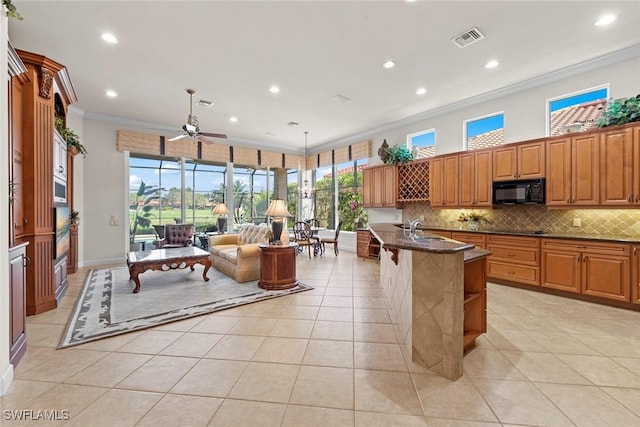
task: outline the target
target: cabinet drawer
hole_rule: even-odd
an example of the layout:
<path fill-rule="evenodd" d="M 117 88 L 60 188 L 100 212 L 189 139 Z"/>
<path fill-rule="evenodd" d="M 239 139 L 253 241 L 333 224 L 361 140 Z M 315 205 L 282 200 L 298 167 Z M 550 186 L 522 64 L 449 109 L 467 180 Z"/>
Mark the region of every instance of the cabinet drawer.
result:
<path fill-rule="evenodd" d="M 486 236 L 481 234 L 462 232 L 452 232 L 451 237 L 452 239 L 466 243 L 470 243 L 475 245 L 477 247 L 482 248 L 486 248 Z"/>
<path fill-rule="evenodd" d="M 631 246 L 628 244 L 609 242 L 598 242 L 579 240 L 551 239 L 541 239 L 541 249 L 549 249 L 565 251 L 575 251 L 618 256 L 630 256 L 631 252 Z"/>
<path fill-rule="evenodd" d="M 536 249 L 540 248 L 540 238 L 534 237 L 522 237 L 518 236 L 502 235 L 490 234 L 486 237 L 487 245 L 499 245 L 506 246 L 525 247 L 531 249 Z"/>
<path fill-rule="evenodd" d="M 488 244 L 487 249 L 492 252 L 489 259 L 492 260 L 500 260 L 506 262 L 514 262 L 518 264 L 523 264 L 536 266 L 540 265 L 540 249 L 533 249 L 511 246 L 506 246 L 494 244 Z"/>
<path fill-rule="evenodd" d="M 440 236 L 447 238 L 452 238 L 452 233 L 448 231 L 436 230 L 432 230 L 428 229 L 430 230 L 424 230 L 428 233 Z"/>
<path fill-rule="evenodd" d="M 488 277 L 503 279 L 515 282 L 539 286 L 539 267 L 519 265 L 488 260 Z"/>

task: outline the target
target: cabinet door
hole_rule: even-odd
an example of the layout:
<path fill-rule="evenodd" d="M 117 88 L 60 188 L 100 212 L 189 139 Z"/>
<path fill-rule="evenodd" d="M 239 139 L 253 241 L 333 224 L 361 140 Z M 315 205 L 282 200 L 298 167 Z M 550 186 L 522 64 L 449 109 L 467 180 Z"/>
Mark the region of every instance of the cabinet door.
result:
<path fill-rule="evenodd" d="M 600 200 L 599 195 L 599 139 L 597 134 L 588 134 L 583 136 L 577 136 L 572 138 L 572 163 L 571 167 L 572 175 L 572 188 L 571 205 L 598 205 Z"/>
<path fill-rule="evenodd" d="M 449 207 L 454 207 L 458 205 L 458 158 L 457 154 L 452 156 L 448 156 L 443 159 L 444 163 L 443 200 L 443 204 Z"/>
<path fill-rule="evenodd" d="M 553 288 L 578 293 L 580 292 L 581 262 L 581 255 L 579 251 L 561 250 L 550 250 L 542 249 L 541 255 L 542 259 L 542 268 L 541 287 Z"/>
<path fill-rule="evenodd" d="M 475 152 L 474 173 L 474 199 L 473 204 L 476 206 L 492 206 L 492 155 L 491 151 Z"/>
<path fill-rule="evenodd" d="M 54 131 L 54 175 L 66 182 L 67 178 L 67 149 L 66 142 L 62 139 L 58 133 Z"/>
<path fill-rule="evenodd" d="M 582 254 L 582 293 L 590 295 L 623 301 L 630 301 L 630 262 L 629 257 L 617 257 L 587 252 Z"/>
<path fill-rule="evenodd" d="M 382 167 L 377 167 L 372 169 L 373 175 L 372 198 L 372 207 L 383 207 L 384 187 L 384 172 Z"/>
<path fill-rule="evenodd" d="M 502 148 L 497 148 L 493 150 L 493 181 L 511 180 L 516 178 L 517 158 L 516 147 L 504 147 Z"/>
<path fill-rule="evenodd" d="M 633 181 L 634 201 L 636 204 L 640 203 L 640 126 L 633 128 Z"/>
<path fill-rule="evenodd" d="M 371 207 L 373 202 L 372 197 L 372 189 L 373 183 L 372 168 L 363 168 L 363 205 L 366 207 Z"/>
<path fill-rule="evenodd" d="M 459 155 L 459 199 L 458 201 L 460 206 L 472 206 L 475 198 L 475 155 L 471 152 L 467 152 Z"/>
<path fill-rule="evenodd" d="M 546 206 L 568 206 L 571 202 L 571 142 L 570 138 L 548 140 L 546 148 Z"/>
<path fill-rule="evenodd" d="M 441 206 L 443 205 L 443 191 L 444 169 L 444 163 L 443 158 L 435 158 L 430 161 L 430 203 L 432 207 Z"/>
<path fill-rule="evenodd" d="M 599 153 L 600 159 L 600 204 L 611 206 L 626 206 L 635 202 L 635 196 L 633 186 L 633 133 L 631 128 L 620 130 L 615 130 L 604 132 L 600 135 L 600 149 Z"/>
<path fill-rule="evenodd" d="M 9 299 L 10 297 L 9 310 L 10 314 L 9 319 L 10 347 L 9 351 L 10 363 L 16 366 L 23 356 L 26 351 L 26 295 L 25 258 L 25 250 L 24 246 L 9 249 Z"/>
<path fill-rule="evenodd" d="M 632 302 L 640 305 L 640 246 L 633 246 L 632 253 L 632 271 L 631 294 Z"/>
<path fill-rule="evenodd" d="M 396 166 L 385 166 L 383 169 L 384 195 L 383 200 L 383 206 L 390 206 L 394 207 L 396 203 L 396 194 L 397 190 L 396 177 Z"/>
<path fill-rule="evenodd" d="M 517 179 L 532 179 L 545 177 L 545 142 L 535 142 L 537 143 L 523 144 L 519 144 L 517 147 Z"/>

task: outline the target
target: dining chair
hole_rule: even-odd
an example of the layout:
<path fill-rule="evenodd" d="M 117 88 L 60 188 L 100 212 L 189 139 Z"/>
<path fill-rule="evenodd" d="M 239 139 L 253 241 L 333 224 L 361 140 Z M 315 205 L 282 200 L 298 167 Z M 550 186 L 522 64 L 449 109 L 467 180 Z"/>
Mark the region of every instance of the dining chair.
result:
<path fill-rule="evenodd" d="M 334 252 L 336 256 L 337 256 L 339 252 L 338 247 L 338 239 L 340 232 L 342 224 L 342 221 L 340 221 L 335 231 L 335 234 L 333 238 L 322 238 L 320 244 L 321 242 L 321 254 L 323 254 L 325 250 L 325 244 L 333 244 L 334 248 Z"/>
<path fill-rule="evenodd" d="M 315 253 L 317 246 L 317 239 L 312 238 L 311 233 L 310 226 L 307 222 L 299 221 L 294 224 L 293 228 L 295 239 L 295 241 L 303 251 L 305 246 L 308 248 L 309 258 L 311 258 L 311 249 L 313 246 Z"/>

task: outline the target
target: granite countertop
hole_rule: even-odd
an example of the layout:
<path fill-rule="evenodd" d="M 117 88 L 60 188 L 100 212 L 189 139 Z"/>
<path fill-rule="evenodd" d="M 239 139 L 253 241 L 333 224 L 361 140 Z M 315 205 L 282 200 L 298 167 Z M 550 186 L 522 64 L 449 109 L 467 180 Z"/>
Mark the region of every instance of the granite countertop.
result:
<path fill-rule="evenodd" d="M 376 224 L 368 224 L 371 231 L 381 243 L 382 247 L 420 251 L 436 253 L 453 253 L 463 251 L 467 251 L 475 248 L 474 244 L 463 243 L 425 232 L 416 233 L 419 235 L 413 237 L 405 236 L 405 230 L 390 223 L 380 223 Z M 481 256 L 478 252 L 475 257 Z"/>

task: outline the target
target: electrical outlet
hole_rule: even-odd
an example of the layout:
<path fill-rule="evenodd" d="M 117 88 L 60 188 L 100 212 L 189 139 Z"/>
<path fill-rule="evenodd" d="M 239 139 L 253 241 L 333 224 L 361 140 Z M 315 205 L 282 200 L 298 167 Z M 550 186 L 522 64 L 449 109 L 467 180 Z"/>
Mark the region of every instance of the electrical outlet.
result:
<path fill-rule="evenodd" d="M 573 226 L 576 227 L 581 227 L 581 218 L 577 217 L 574 217 L 573 220 Z"/>
<path fill-rule="evenodd" d="M 115 215 L 111 215 L 109 223 L 109 226 L 119 226 L 119 222 L 116 218 Z"/>

